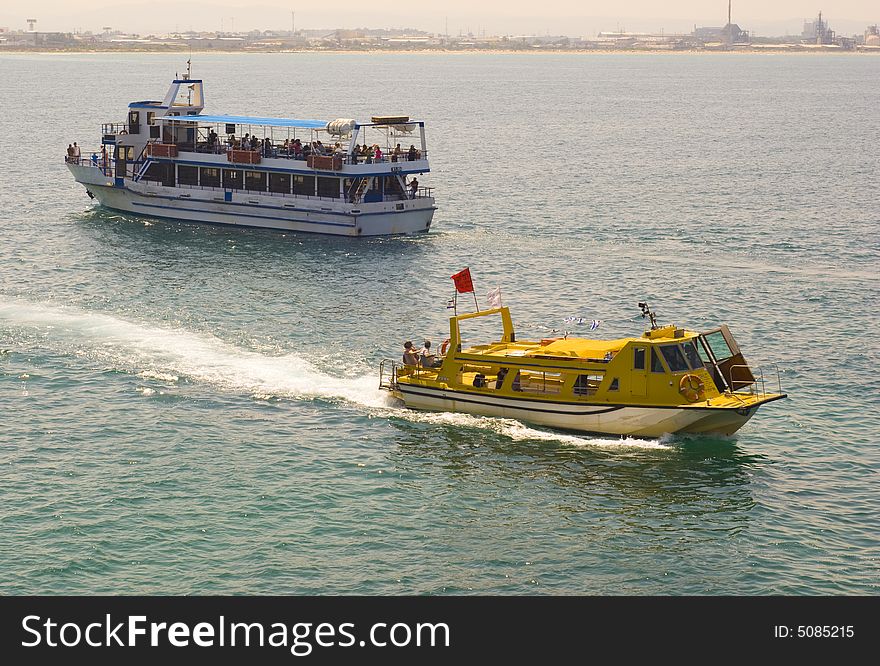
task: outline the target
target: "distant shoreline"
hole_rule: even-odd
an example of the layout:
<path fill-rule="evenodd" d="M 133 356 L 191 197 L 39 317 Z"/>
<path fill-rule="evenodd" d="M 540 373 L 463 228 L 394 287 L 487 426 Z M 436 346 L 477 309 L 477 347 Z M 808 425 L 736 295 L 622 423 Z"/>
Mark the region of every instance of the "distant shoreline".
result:
<path fill-rule="evenodd" d="M 637 55 L 641 54 L 656 55 L 696 54 L 716 55 L 769 54 L 774 55 L 787 54 L 810 55 L 824 54 L 851 55 L 880 54 L 880 47 L 863 47 L 851 50 L 797 45 L 785 46 L 770 45 L 765 47 L 757 47 L 726 49 L 705 48 L 683 49 L 547 49 L 519 50 L 498 49 L 315 49 L 257 48 L 235 49 L 190 49 L 186 47 L 139 48 L 59 48 L 55 49 L 16 47 L 0 47 L 0 53 L 44 55 L 139 54 L 206 54 L 231 55 L 252 54 L 256 55 L 273 54 L 390 55 L 446 55 L 453 56 L 478 54 L 489 55 L 529 56 L 536 55 Z"/>

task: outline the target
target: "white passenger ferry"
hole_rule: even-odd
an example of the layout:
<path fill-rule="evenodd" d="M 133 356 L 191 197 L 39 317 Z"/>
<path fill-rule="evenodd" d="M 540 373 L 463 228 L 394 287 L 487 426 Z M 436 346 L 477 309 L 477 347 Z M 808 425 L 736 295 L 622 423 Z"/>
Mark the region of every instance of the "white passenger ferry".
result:
<path fill-rule="evenodd" d="M 416 176 L 429 172 L 424 123 L 405 116 L 376 116 L 368 124 L 349 119 L 323 121 L 202 114 L 205 99 L 203 81 L 186 75 L 174 80 L 163 101 L 140 101 L 129 104 L 127 122 L 103 124 L 101 147 L 95 152 L 69 148 L 66 162 L 76 181 L 84 185 L 89 196 L 109 208 L 140 215 L 210 223 L 351 236 L 406 234 L 429 231 L 435 207 L 431 189 L 420 185 Z"/>

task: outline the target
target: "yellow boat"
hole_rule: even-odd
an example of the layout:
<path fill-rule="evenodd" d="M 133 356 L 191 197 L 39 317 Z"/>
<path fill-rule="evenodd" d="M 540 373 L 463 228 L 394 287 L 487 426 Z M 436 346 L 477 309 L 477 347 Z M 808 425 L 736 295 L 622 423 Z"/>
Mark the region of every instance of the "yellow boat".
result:
<path fill-rule="evenodd" d="M 450 317 L 450 334 L 433 366 L 385 360 L 380 366 L 380 385 L 412 409 L 455 412 L 514 419 L 554 428 L 604 434 L 658 437 L 668 433 L 707 433 L 731 435 L 741 428 L 763 404 L 784 398 L 776 369 L 777 393 L 767 393 L 762 370 L 750 368 L 726 325 L 700 334 L 674 325 L 658 326 L 647 304 L 640 304 L 644 316 L 650 316 L 651 328 L 639 337 L 603 340 L 568 337 L 528 341 L 517 340 L 509 309 L 501 307 Z M 501 336 L 498 341 L 462 348 L 461 327 L 471 319 L 500 317 Z"/>

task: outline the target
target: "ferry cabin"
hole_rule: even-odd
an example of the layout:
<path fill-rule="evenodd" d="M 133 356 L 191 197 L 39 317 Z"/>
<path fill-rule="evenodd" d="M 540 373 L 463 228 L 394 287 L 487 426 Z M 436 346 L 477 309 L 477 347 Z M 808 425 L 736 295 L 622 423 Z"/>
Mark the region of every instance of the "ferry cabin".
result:
<path fill-rule="evenodd" d="M 424 122 L 402 117 L 374 117 L 369 124 L 346 119 L 332 121 L 304 120 L 201 114 L 204 107 L 203 81 L 185 78 L 174 80 L 164 100 L 131 102 L 126 122 L 102 125 L 102 148 L 67 163 L 76 178 L 101 204 L 128 212 L 168 218 L 343 235 L 371 235 L 423 232 L 429 230 L 435 208 L 431 188 L 416 185 L 418 176 L 429 172 Z M 381 157 L 371 152 L 378 145 Z M 368 156 L 361 147 L 371 146 Z"/>

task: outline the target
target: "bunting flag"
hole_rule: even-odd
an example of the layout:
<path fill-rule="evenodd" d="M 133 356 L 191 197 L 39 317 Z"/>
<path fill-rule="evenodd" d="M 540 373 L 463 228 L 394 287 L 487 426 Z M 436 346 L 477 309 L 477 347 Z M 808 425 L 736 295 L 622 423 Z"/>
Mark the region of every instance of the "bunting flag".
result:
<path fill-rule="evenodd" d="M 589 320 L 585 318 L 581 317 L 569 316 L 564 319 L 563 322 L 569 324 L 582 325 L 589 324 L 590 330 L 595 330 L 599 328 L 602 322 L 601 320 Z"/>
<path fill-rule="evenodd" d="M 473 284 L 470 273 L 469 268 L 466 268 L 450 277 L 455 282 L 455 287 L 458 293 L 463 293 L 474 292 Z"/>
<path fill-rule="evenodd" d="M 502 303 L 500 286 L 496 286 L 494 289 L 490 290 L 487 294 L 487 299 L 488 307 L 492 309 L 502 307 Z"/>

